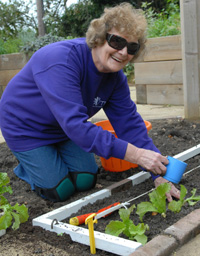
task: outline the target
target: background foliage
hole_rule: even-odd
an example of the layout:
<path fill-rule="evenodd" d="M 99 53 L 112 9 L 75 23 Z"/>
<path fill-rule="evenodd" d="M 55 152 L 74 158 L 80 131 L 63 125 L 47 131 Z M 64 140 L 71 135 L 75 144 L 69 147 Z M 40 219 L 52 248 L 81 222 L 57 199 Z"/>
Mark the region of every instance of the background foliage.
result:
<path fill-rule="evenodd" d="M 67 0 L 43 0 L 44 6 L 44 19 L 46 30 L 46 34 L 50 35 L 45 37 L 46 44 L 48 42 L 47 38 L 49 38 L 49 43 L 57 37 L 57 39 L 64 38 L 85 36 L 89 24 L 92 19 L 99 17 L 102 13 L 104 8 L 124 2 L 124 0 L 82 0 L 66 9 L 66 4 Z M 28 2 L 23 0 L 9 0 L 7 4 L 0 1 L 0 54 L 16 52 L 20 51 L 20 48 L 26 49 L 35 42 L 39 46 L 40 44 L 36 41 L 38 36 L 36 8 L 36 1 L 30 0 Z M 143 2 L 140 0 L 125 0 L 137 8 L 142 8 L 146 15 L 148 22 L 148 37 L 155 37 L 180 34 L 180 17 L 179 0 L 157 0 L 150 2 Z M 51 36 L 55 37 L 51 41 Z M 38 50 L 36 46 L 34 50 Z M 41 37 L 38 40 L 41 41 Z"/>
<path fill-rule="evenodd" d="M 45 24 L 46 34 L 44 37 L 38 37 L 36 0 L 31 0 L 27 1 L 21 0 L 9 0 L 7 4 L 0 1 L 0 54 L 5 54 L 23 51 L 30 55 L 35 51 L 47 44 L 57 41 L 77 37 L 84 37 L 91 20 L 99 17 L 102 13 L 104 8 L 113 6 L 125 1 L 123 0 L 79 0 L 77 4 L 73 4 L 67 9 L 66 4 L 67 0 L 43 0 L 44 12 L 43 20 Z M 148 37 L 156 37 L 174 35 L 180 34 L 180 15 L 179 0 L 157 0 L 144 2 L 141 0 L 125 0 L 136 8 L 140 8 L 144 10 L 148 23 Z M 132 77 L 134 68 L 133 64 L 129 64 L 123 69 L 127 77 Z"/>

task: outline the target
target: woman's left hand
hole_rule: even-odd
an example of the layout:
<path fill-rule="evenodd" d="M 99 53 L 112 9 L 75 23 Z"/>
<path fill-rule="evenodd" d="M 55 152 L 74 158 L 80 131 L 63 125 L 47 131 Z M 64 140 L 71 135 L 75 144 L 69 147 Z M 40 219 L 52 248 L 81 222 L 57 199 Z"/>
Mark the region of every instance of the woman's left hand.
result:
<path fill-rule="evenodd" d="M 169 183 L 171 185 L 171 189 L 169 193 L 166 193 L 166 195 L 168 202 L 171 202 L 173 200 L 172 197 L 172 196 L 178 199 L 180 199 L 180 191 L 172 184 L 174 183 L 172 183 L 160 176 L 161 177 L 156 178 L 154 181 L 155 187 L 158 187 L 160 184 L 165 183 Z"/>

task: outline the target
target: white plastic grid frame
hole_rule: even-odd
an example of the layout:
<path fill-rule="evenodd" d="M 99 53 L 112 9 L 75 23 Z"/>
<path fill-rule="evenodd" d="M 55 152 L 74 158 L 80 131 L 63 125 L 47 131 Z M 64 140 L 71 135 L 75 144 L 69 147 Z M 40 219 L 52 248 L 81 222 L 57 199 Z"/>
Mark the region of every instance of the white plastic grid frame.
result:
<path fill-rule="evenodd" d="M 39 226 L 47 230 L 54 232 L 58 234 L 63 233 L 70 235 L 72 241 L 76 242 L 90 246 L 89 235 L 89 231 L 87 228 L 83 228 L 79 226 L 75 226 L 61 222 L 65 219 L 76 213 L 84 206 L 90 203 L 92 204 L 98 200 L 106 198 L 111 196 L 111 191 L 108 189 L 104 189 L 102 190 L 82 198 L 76 201 L 45 214 L 40 216 L 36 218 L 32 221 L 33 226 Z M 105 234 L 100 232 L 94 231 L 95 243 L 95 247 L 101 250 L 116 254 L 117 255 L 128 256 L 142 246 L 142 244 L 137 242 Z M 200 153 L 200 144 L 174 156 L 174 158 L 184 161 L 189 159 Z M 139 184 L 149 178 L 151 174 L 143 171 L 132 176 L 127 179 L 132 181 L 132 186 Z"/>

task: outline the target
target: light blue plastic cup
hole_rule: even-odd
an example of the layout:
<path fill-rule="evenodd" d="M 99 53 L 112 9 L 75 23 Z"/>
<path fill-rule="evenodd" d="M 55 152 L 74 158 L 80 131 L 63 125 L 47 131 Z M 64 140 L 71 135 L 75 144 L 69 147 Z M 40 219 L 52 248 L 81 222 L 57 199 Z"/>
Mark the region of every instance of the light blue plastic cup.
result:
<path fill-rule="evenodd" d="M 180 181 L 184 173 L 187 166 L 187 164 L 186 163 L 174 158 L 170 156 L 168 156 L 169 164 L 165 167 L 167 167 L 167 170 L 164 176 L 162 177 L 164 178 L 171 182 L 178 184 Z"/>

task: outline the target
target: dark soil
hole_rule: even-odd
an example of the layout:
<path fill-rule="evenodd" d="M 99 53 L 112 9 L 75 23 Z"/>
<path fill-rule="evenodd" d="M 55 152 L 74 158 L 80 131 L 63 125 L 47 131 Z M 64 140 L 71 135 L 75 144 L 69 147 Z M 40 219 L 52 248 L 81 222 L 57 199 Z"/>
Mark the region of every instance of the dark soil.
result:
<path fill-rule="evenodd" d="M 0 145 L 0 172 L 7 172 L 11 180 L 10 184 L 13 190 L 13 195 L 5 195 L 11 204 L 19 203 L 20 204 L 24 203 L 28 208 L 30 216 L 28 222 L 22 224 L 18 230 L 14 231 L 10 228 L 7 231 L 6 235 L 0 238 L 1 245 L 0 256 L 5 256 L 9 255 L 16 256 L 32 255 L 49 256 L 81 255 L 84 256 L 91 255 L 89 247 L 72 241 L 68 235 L 59 236 L 55 233 L 43 230 L 41 227 L 32 227 L 32 219 L 83 197 L 89 194 L 91 194 L 116 182 L 124 179 L 141 170 L 139 168 L 133 169 L 119 173 L 113 173 L 106 171 L 102 168 L 100 159 L 96 157 L 97 162 L 100 168 L 97 185 L 93 190 L 84 193 L 76 194 L 67 201 L 60 203 L 53 203 L 39 197 L 31 190 L 29 185 L 14 175 L 13 168 L 17 165 L 17 161 L 10 151 L 5 143 Z M 173 156 L 199 144 L 200 142 L 200 123 L 194 121 L 192 122 L 180 119 L 168 119 L 166 120 L 152 120 L 152 129 L 149 133 L 155 144 L 160 150 L 163 155 L 169 155 Z M 151 214 L 146 214 L 143 220 L 149 225 L 150 229 L 146 234 L 148 237 L 148 241 L 168 227 L 195 209 L 200 207 L 199 203 L 192 207 L 187 205 L 183 207 L 182 211 L 176 215 L 168 210 L 166 219 L 159 215 L 152 217 Z M 82 208 L 77 214 L 81 214 L 95 211 L 117 201 L 124 202 L 137 196 L 149 190 L 154 187 L 152 180 L 150 179 L 126 191 L 122 191 L 105 200 L 102 200 L 94 205 L 89 205 L 86 209 Z M 183 177 L 181 183 L 188 189 L 188 197 L 192 188 L 197 188 L 197 194 L 200 194 L 199 183 L 199 167 L 189 174 Z M 120 217 L 117 211 L 105 219 L 100 219 L 95 226 L 95 230 L 104 231 L 107 224 L 112 220 Z M 200 156 L 198 155 L 186 161 L 188 165 L 186 172 L 200 165 Z M 114 255 L 105 251 L 97 250 L 96 256 L 109 255 Z M 147 195 L 131 203 L 137 204 L 142 201 L 149 200 Z M 136 225 L 138 220 L 138 216 L 132 215 Z"/>

